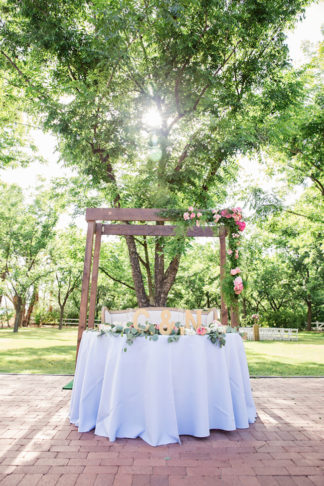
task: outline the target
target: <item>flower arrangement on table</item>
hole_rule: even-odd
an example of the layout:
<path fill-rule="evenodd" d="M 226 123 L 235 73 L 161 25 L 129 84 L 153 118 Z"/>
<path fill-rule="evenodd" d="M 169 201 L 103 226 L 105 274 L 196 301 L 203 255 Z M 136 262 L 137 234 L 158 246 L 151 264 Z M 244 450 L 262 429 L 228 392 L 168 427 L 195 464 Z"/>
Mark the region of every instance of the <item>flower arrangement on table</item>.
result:
<path fill-rule="evenodd" d="M 157 341 L 160 335 L 165 335 L 160 332 L 160 325 L 146 322 L 145 324 L 138 324 L 136 328 L 132 322 L 128 322 L 125 326 L 121 323 L 99 325 L 99 337 L 107 334 L 117 337 L 126 337 L 126 344 L 129 345 L 133 344 L 134 340 L 139 337 L 143 337 L 150 340 Z M 168 338 L 168 343 L 176 342 L 184 335 L 194 335 L 207 336 L 212 343 L 222 347 L 225 343 L 225 337 L 226 333 L 231 333 L 238 332 L 236 329 L 229 326 L 224 326 L 218 321 L 213 321 L 211 324 L 204 326 L 197 327 L 197 329 L 185 327 L 182 323 L 176 322 L 172 331 Z M 124 347 L 124 351 L 128 350 Z"/>

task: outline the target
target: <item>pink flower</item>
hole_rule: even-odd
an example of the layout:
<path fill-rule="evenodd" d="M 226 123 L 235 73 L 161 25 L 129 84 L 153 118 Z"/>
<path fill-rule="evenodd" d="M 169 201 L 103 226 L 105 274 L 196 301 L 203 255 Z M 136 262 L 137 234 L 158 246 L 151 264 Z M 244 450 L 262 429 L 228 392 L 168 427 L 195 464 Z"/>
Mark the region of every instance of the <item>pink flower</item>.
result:
<path fill-rule="evenodd" d="M 197 215 L 197 216 L 199 219 L 202 215 L 202 213 L 198 212 Z"/>
<path fill-rule="evenodd" d="M 202 327 L 198 327 L 200 328 L 197 328 L 196 333 L 199 335 L 205 335 L 207 331 L 206 328 Z"/>
<path fill-rule="evenodd" d="M 217 214 L 216 213 L 213 217 L 216 223 L 218 222 L 221 217 L 221 215 Z"/>
<path fill-rule="evenodd" d="M 221 211 L 221 216 L 226 216 L 227 212 L 227 210 L 225 209 Z"/>
<path fill-rule="evenodd" d="M 239 231 L 244 231 L 245 227 L 246 227 L 246 223 L 243 221 L 237 221 L 236 223 L 238 227 Z"/>
<path fill-rule="evenodd" d="M 196 221 L 196 226 L 199 227 L 200 227 L 200 223 L 197 219 Z"/>
<path fill-rule="evenodd" d="M 236 277 L 234 281 L 234 290 L 235 294 L 239 295 L 242 292 L 243 288 L 243 282 L 241 277 Z"/>
<path fill-rule="evenodd" d="M 227 252 L 228 255 L 230 255 L 234 252 L 230 249 L 228 249 Z"/>
<path fill-rule="evenodd" d="M 191 220 L 192 219 L 195 218 L 195 213 L 192 212 L 190 215 Z"/>
<path fill-rule="evenodd" d="M 239 267 L 235 267 L 237 268 L 233 269 L 230 271 L 231 275 L 235 275 L 241 272 L 241 271 Z"/>
<path fill-rule="evenodd" d="M 191 212 L 195 209 L 191 206 L 189 206 L 188 209 L 189 212 Z"/>
<path fill-rule="evenodd" d="M 236 248 L 235 253 L 235 259 L 238 259 L 239 257 L 239 252 Z"/>
<path fill-rule="evenodd" d="M 227 214 L 226 213 L 225 218 L 230 219 L 232 216 L 232 214 Z"/>
<path fill-rule="evenodd" d="M 218 211 L 216 209 L 212 209 L 212 213 L 214 214 Z"/>
<path fill-rule="evenodd" d="M 188 212 L 185 212 L 183 215 L 184 220 L 188 220 L 190 217 Z"/>
<path fill-rule="evenodd" d="M 160 326 L 159 325 L 159 324 L 156 324 L 155 327 L 158 331 Z"/>

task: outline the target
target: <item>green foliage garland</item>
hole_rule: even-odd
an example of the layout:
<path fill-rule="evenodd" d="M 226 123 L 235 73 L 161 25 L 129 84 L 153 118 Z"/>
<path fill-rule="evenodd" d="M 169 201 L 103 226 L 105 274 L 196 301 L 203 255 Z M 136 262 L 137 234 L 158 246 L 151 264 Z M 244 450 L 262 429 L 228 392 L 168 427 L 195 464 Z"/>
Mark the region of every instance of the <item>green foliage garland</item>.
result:
<path fill-rule="evenodd" d="M 211 226 L 215 229 L 215 236 L 217 236 L 216 227 L 225 226 L 228 237 L 226 275 L 223 281 L 222 288 L 225 298 L 228 304 L 237 304 L 240 295 L 243 290 L 244 286 L 239 265 L 241 259 L 240 256 L 241 235 L 245 228 L 246 224 L 242 219 L 242 211 L 240 207 L 232 208 L 227 208 L 220 210 L 213 209 L 211 210 L 198 210 L 191 206 L 189 206 L 186 212 L 176 209 L 164 210 L 160 212 L 161 216 L 167 217 L 175 221 L 179 229 L 177 236 L 184 238 L 187 233 L 188 227 L 196 226 L 198 227 L 206 225 Z"/>

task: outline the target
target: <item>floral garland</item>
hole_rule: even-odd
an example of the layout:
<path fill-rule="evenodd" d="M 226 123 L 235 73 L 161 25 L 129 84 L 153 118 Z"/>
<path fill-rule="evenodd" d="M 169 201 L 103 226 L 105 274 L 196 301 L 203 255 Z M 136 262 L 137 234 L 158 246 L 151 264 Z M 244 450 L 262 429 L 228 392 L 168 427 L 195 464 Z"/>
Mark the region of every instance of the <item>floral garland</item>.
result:
<path fill-rule="evenodd" d="M 138 328 L 135 328 L 132 322 L 128 322 L 124 327 L 122 324 L 108 324 L 100 325 L 98 337 L 108 334 L 117 337 L 126 337 L 126 344 L 129 345 L 133 344 L 135 339 L 139 337 L 144 337 L 150 340 L 157 341 L 160 335 L 161 335 L 158 324 L 147 323 L 143 325 L 138 323 Z M 214 321 L 210 325 L 198 327 L 196 330 L 192 328 L 188 329 L 186 328 L 178 322 L 176 322 L 172 331 L 168 338 L 169 343 L 179 341 L 181 335 L 206 335 L 211 342 L 221 347 L 225 344 L 225 335 L 228 333 L 232 333 L 235 331 L 229 326 L 224 326 L 218 321 Z M 123 351 L 127 351 L 126 346 Z"/>
<path fill-rule="evenodd" d="M 228 231 L 229 241 L 229 247 L 227 250 L 228 259 L 227 257 L 227 273 L 223 283 L 223 288 L 224 292 L 228 297 L 231 302 L 236 301 L 244 288 L 243 280 L 241 274 L 242 273 L 239 265 L 240 261 L 240 238 L 247 224 L 242 220 L 242 209 L 238 207 L 219 210 L 214 209 L 201 212 L 196 210 L 190 205 L 187 211 L 183 213 L 183 219 L 187 224 L 199 227 L 203 224 L 225 225 Z"/>

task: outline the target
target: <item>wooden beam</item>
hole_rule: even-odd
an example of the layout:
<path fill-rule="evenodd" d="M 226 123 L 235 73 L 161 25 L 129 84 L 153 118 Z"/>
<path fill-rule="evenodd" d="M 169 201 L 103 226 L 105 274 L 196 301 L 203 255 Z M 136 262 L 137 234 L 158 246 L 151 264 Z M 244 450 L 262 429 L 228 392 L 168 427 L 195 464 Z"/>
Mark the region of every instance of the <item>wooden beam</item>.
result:
<path fill-rule="evenodd" d="M 92 221 L 88 221 L 88 226 L 86 242 L 85 255 L 83 275 L 82 284 L 81 297 L 80 310 L 78 332 L 76 359 L 77 359 L 80 344 L 83 332 L 86 326 L 86 322 L 88 305 L 89 288 L 91 268 L 92 254 L 93 244 L 93 240 L 96 222 Z"/>
<path fill-rule="evenodd" d="M 137 225 L 115 224 L 104 224 L 102 232 L 105 235 L 117 235 L 124 236 L 128 235 L 143 236 L 176 236 L 177 226 L 167 225 L 162 226 L 160 225 Z M 218 236 L 218 231 L 216 231 L 211 227 L 193 227 L 188 229 L 187 236 L 198 237 L 213 237 Z"/>
<path fill-rule="evenodd" d="M 90 295 L 89 315 L 88 322 L 88 328 L 94 328 L 95 312 L 96 307 L 97 285 L 98 279 L 99 261 L 100 249 L 101 245 L 102 225 L 97 223 L 96 225 L 95 242 L 93 260 L 92 271 L 92 275 Z"/>
<path fill-rule="evenodd" d="M 228 312 L 223 293 L 222 288 L 223 281 L 225 277 L 226 257 L 226 229 L 223 225 L 219 230 L 220 252 L 220 275 L 221 297 L 221 323 L 224 325 L 228 325 Z"/>
<path fill-rule="evenodd" d="M 165 218 L 158 215 L 163 209 L 132 208 L 88 208 L 86 211 L 86 220 L 88 221 L 92 220 L 99 221 L 166 221 L 171 219 L 169 218 Z"/>

